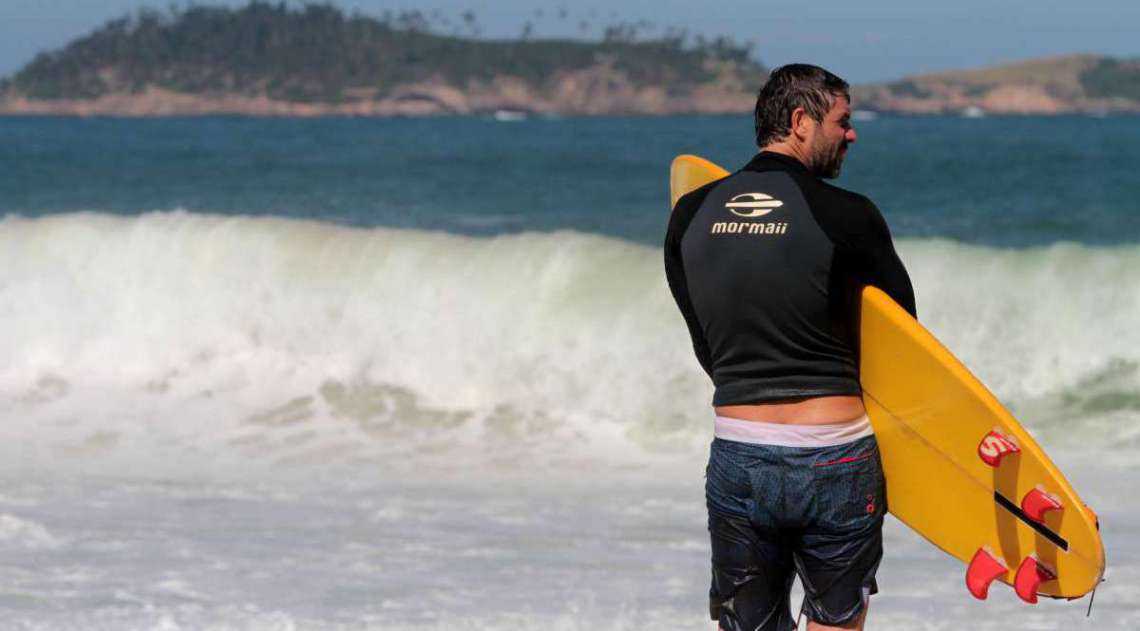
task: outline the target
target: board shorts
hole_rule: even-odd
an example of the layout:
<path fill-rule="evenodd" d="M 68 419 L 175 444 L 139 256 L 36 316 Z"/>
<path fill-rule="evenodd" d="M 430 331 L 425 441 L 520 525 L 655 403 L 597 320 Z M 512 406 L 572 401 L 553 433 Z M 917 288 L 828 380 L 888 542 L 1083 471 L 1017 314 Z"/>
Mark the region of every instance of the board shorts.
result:
<path fill-rule="evenodd" d="M 706 498 L 712 553 L 712 578 L 710 592 L 710 615 L 726 631 L 789 631 L 797 628 L 789 604 L 794 576 L 799 575 L 805 591 L 802 612 L 819 624 L 842 625 L 863 614 L 869 595 L 877 592 L 875 575 L 882 556 L 882 526 L 886 508 L 885 482 L 877 443 L 873 434 L 841 445 L 821 447 L 794 447 L 754 444 L 716 438 L 712 442 L 706 476 Z"/>

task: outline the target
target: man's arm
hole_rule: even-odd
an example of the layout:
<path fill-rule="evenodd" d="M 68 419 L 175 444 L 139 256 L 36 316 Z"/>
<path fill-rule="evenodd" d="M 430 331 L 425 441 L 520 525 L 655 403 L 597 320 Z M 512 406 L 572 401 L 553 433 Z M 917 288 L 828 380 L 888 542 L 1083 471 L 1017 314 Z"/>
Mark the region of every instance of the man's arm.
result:
<path fill-rule="evenodd" d="M 837 260 L 840 264 L 839 273 L 857 285 L 872 285 L 881 289 L 913 316 L 917 317 L 914 291 L 908 274 L 895 250 L 889 229 L 877 207 L 866 197 L 805 176 L 798 176 L 798 180 L 817 223 L 836 247 Z M 853 306 L 857 307 L 860 301 L 855 294 Z"/>
<path fill-rule="evenodd" d="M 852 254 L 862 265 L 863 271 L 866 275 L 865 282 L 881 289 L 913 316 L 917 318 L 915 295 L 910 278 L 894 247 L 889 229 L 880 212 L 870 200 L 866 200 L 866 207 L 860 218 L 854 225 L 855 231 L 850 237 L 847 247 L 851 249 Z"/>
<path fill-rule="evenodd" d="M 676 303 L 687 325 L 697 359 L 705 372 L 712 376 L 711 354 L 701 326 L 690 298 L 683 263 L 681 249 L 681 240 L 711 186 L 704 186 L 683 196 L 678 201 L 672 212 L 664 243 L 664 262 L 667 282 Z"/>

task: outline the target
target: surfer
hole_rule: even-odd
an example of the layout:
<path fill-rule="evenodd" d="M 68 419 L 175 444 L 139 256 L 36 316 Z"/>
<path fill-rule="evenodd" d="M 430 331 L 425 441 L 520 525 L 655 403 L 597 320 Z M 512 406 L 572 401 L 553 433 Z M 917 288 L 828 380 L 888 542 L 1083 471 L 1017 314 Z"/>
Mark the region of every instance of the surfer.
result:
<path fill-rule="evenodd" d="M 806 592 L 802 612 L 811 630 L 862 629 L 882 552 L 882 523 L 886 509 L 885 486 L 877 444 L 861 398 L 857 357 L 857 308 L 862 285 L 879 286 L 912 314 L 916 314 L 913 288 L 880 212 L 868 198 L 821 181 L 836 177 L 857 132 L 851 127 L 849 84 L 823 68 L 794 63 L 774 70 L 758 95 L 755 108 L 756 156 L 739 171 L 682 196 L 673 209 L 663 249 L 669 286 L 687 324 L 698 361 L 714 382 L 714 435 L 706 474 L 706 499 L 712 554 L 710 613 L 723 631 L 786 631 L 796 626 L 789 604 L 792 579 L 798 574 Z M 724 226 L 760 221 L 787 224 L 777 231 Z"/>

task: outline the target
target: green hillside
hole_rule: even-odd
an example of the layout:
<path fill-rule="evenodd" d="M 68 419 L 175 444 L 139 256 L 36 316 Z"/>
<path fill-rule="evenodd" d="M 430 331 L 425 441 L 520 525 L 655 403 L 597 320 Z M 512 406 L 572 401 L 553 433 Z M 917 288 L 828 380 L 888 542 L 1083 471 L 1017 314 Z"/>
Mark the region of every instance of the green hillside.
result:
<path fill-rule="evenodd" d="M 891 83 L 858 87 L 855 96 L 863 108 L 915 113 L 951 112 L 973 107 L 986 111 L 1008 113 L 1140 112 L 1140 58 L 1122 59 L 1091 55 L 1067 55 L 1004 64 L 986 68 L 934 73 L 907 77 Z"/>
<path fill-rule="evenodd" d="M 672 36 L 649 40 L 634 39 L 630 30 L 613 27 L 600 42 L 536 40 L 490 41 L 432 32 L 416 14 L 381 19 L 346 13 L 330 5 L 291 7 L 283 3 L 254 2 L 240 9 L 199 6 L 163 13 L 149 10 L 113 21 L 58 50 L 43 53 L 2 84 L 5 92 L 33 99 L 93 99 L 107 94 L 136 93 L 151 86 L 181 93 L 263 95 L 279 101 L 335 103 L 364 94 L 382 95 L 396 86 L 429 81 L 445 82 L 461 88 L 471 81 L 488 81 L 505 74 L 537 87 L 562 72 L 578 70 L 602 63 L 609 64 L 635 86 L 664 85 L 679 91 L 714 81 L 730 66 L 743 84 L 758 85 L 765 74 L 762 66 L 750 58 L 750 48 L 722 38 L 686 46 L 683 37 Z"/>
<path fill-rule="evenodd" d="M 1080 74 L 1080 81 L 1085 91 L 1089 96 L 1106 98 L 1119 97 L 1140 101 L 1140 58 L 1125 60 L 1105 58 L 1099 60 Z"/>

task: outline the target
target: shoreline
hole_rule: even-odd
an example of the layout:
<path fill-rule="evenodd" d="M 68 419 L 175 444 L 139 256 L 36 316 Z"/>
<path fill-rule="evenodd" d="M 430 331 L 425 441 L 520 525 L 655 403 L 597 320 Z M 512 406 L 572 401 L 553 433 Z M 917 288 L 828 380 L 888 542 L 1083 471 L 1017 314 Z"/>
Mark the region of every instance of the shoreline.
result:
<path fill-rule="evenodd" d="M 488 83 L 474 83 L 462 88 L 446 83 L 428 82 L 402 86 L 387 94 L 359 94 L 339 102 L 287 101 L 260 94 L 179 92 L 151 86 L 136 92 L 116 92 L 93 98 L 38 99 L 15 93 L 0 94 L 0 115 L 144 118 L 218 116 L 239 116 L 262 118 L 362 117 L 367 118 L 492 117 L 504 122 L 547 117 L 657 117 L 691 115 L 746 115 L 753 111 L 756 95 L 738 82 L 723 81 L 688 89 L 680 94 L 671 94 L 663 85 L 636 86 L 616 74 L 596 69 L 588 73 L 565 77 L 547 89 L 537 89 L 516 78 L 502 77 Z M 1061 98 L 1039 94 L 1040 90 L 1029 86 L 1009 86 L 983 97 L 968 97 L 956 89 L 936 98 L 897 97 L 877 86 L 853 86 L 851 90 L 855 112 L 871 118 L 880 115 L 903 116 L 960 116 L 970 118 L 994 116 L 1100 116 L 1140 114 L 1140 102 L 1118 98 Z"/>
<path fill-rule="evenodd" d="M 276 101 L 260 97 L 203 97 L 195 95 L 178 95 L 172 99 L 139 98 L 112 95 L 94 100 L 35 100 L 23 98 L 0 100 L 0 117 L 112 118 L 137 119 L 160 118 L 239 117 L 252 118 L 491 118 L 503 122 L 540 119 L 581 118 L 661 118 L 677 116 L 751 116 L 753 95 L 728 95 L 723 98 L 701 98 L 698 104 L 687 98 L 674 103 L 663 103 L 655 99 L 626 101 L 611 107 L 565 108 L 551 106 L 550 102 L 522 103 L 480 103 L 476 106 L 450 107 L 433 100 L 416 101 L 395 99 L 341 103 L 315 103 Z M 855 110 L 865 117 L 858 122 L 866 122 L 879 116 L 902 117 L 959 117 L 963 118 L 1012 117 L 1064 117 L 1068 116 L 1101 118 L 1140 115 L 1140 106 L 1042 108 L 1038 109 L 986 108 L 975 106 L 896 108 L 860 107 L 857 99 Z"/>
<path fill-rule="evenodd" d="M 681 110 L 662 112 L 582 112 L 550 113 L 521 110 L 501 110 L 468 112 L 408 113 L 388 113 L 360 112 L 331 109 L 327 111 L 277 111 L 255 112 L 243 110 L 211 109 L 140 113 L 135 111 L 100 110 L 92 111 L 82 108 L 9 108 L 0 102 L 0 118 L 112 119 L 133 120 L 221 118 L 279 120 L 357 119 L 395 120 L 402 119 L 488 119 L 506 123 L 537 120 L 588 119 L 649 119 L 683 117 L 744 117 L 752 115 L 751 110 L 723 111 L 701 111 Z M 879 117 L 928 119 L 947 118 L 975 119 L 1086 118 L 1131 118 L 1140 116 L 1140 109 L 1134 110 L 1077 110 L 1053 112 L 983 112 L 979 114 L 955 111 L 926 111 L 862 110 L 871 114 L 870 118 L 856 121 L 862 125 Z"/>
<path fill-rule="evenodd" d="M 368 117 L 499 116 L 505 121 L 532 116 L 648 115 L 657 116 L 689 113 L 728 114 L 752 110 L 755 95 L 736 86 L 715 83 L 690 89 L 681 95 L 671 95 L 661 86 L 635 86 L 626 81 L 619 81 L 607 71 L 563 78 L 550 90 L 536 90 L 519 80 L 503 78 L 486 85 L 471 85 L 464 89 L 441 83 L 425 83 L 403 86 L 386 95 L 370 95 L 340 102 L 303 102 L 274 99 L 264 94 L 205 93 L 201 94 L 177 92 L 151 86 L 137 92 L 108 94 L 92 99 L 34 99 L 20 94 L 0 96 L 0 114 L 31 114 L 73 116 L 105 115 L 127 117 L 194 116 L 222 114 L 264 117 L 301 117 L 346 116 Z M 603 80 L 609 80 L 613 89 L 602 89 Z"/>

